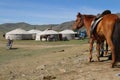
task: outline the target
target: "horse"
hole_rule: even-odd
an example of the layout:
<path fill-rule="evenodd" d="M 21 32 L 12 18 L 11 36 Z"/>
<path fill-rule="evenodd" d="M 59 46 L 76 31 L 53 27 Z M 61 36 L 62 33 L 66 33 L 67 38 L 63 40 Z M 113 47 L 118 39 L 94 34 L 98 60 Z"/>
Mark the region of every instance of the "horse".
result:
<path fill-rule="evenodd" d="M 51 36 L 49 35 L 41 35 L 40 37 L 40 41 L 42 41 L 42 37 L 43 39 L 44 37 L 47 42 L 48 36 Z"/>
<path fill-rule="evenodd" d="M 89 62 L 91 62 L 92 58 L 92 49 L 94 40 L 98 41 L 97 42 L 97 57 L 98 61 L 100 61 L 99 57 L 100 53 L 100 44 L 104 41 L 106 40 L 108 45 L 109 46 L 112 53 L 112 60 L 111 65 L 112 69 L 114 67 L 116 62 L 117 62 L 118 58 L 119 55 L 118 55 L 120 47 L 119 43 L 120 41 L 120 31 L 119 33 L 120 27 L 120 18 L 115 14 L 110 14 L 104 15 L 100 21 L 97 25 L 97 27 L 96 27 L 94 32 L 93 33 L 92 37 L 90 37 L 90 33 L 91 25 L 92 21 L 97 17 L 93 15 L 85 15 L 87 14 L 82 15 L 81 13 L 78 13 L 76 17 L 76 21 L 74 23 L 73 28 L 74 30 L 79 29 L 83 26 L 86 28 L 88 37 L 90 38 L 90 49 Z"/>

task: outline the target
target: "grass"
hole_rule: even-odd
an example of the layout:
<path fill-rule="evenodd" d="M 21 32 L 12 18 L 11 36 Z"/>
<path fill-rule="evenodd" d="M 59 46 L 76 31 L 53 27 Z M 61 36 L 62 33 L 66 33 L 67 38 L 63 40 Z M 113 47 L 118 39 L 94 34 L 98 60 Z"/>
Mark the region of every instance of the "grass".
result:
<path fill-rule="evenodd" d="M 44 55 L 48 53 L 48 52 L 57 51 L 63 49 L 65 47 L 60 48 L 51 48 L 37 49 L 33 50 L 35 49 L 24 49 L 22 48 L 18 49 L 20 48 L 16 49 L 8 50 L 4 48 L 0 48 L 0 63 L 7 61 L 8 61 L 20 58 L 30 57 L 35 56 Z"/>
<path fill-rule="evenodd" d="M 55 46 L 59 45 L 57 46 L 62 45 L 75 45 L 73 44 L 78 45 L 80 45 L 86 43 L 87 43 L 88 40 L 87 39 L 83 40 L 76 40 L 64 41 L 48 42 L 43 42 L 31 40 L 15 40 L 13 45 L 13 49 L 9 50 L 7 50 L 5 46 L 6 44 L 6 40 L 2 38 L 0 39 L 0 43 L 2 43 L 0 46 L 0 62 L 1 64 L 7 62 L 8 62 L 15 59 L 24 59 L 26 57 L 38 56 L 48 54 L 50 52 L 57 51 L 61 50 L 65 48 L 69 48 L 67 46 L 63 47 L 62 46 L 60 47 L 50 47 L 44 48 L 38 47 L 42 45 L 47 46 L 52 46 L 57 45 Z M 20 46 L 22 47 L 19 47 Z"/>
<path fill-rule="evenodd" d="M 22 40 L 16 41 L 20 44 L 24 44 L 24 43 L 28 45 L 32 44 L 32 45 L 36 44 L 34 45 L 46 45 L 44 44 L 51 45 L 57 45 L 70 44 L 81 44 L 89 42 L 88 41 L 88 39 L 83 39 L 85 40 L 76 40 L 64 41 L 60 41 L 52 42 L 48 42 L 42 41 L 44 42 L 30 40 Z"/>

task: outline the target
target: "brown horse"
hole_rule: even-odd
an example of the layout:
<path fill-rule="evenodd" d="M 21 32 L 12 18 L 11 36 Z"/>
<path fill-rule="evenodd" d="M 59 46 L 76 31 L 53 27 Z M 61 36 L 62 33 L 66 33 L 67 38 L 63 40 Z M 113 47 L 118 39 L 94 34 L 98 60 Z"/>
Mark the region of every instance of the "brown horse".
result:
<path fill-rule="evenodd" d="M 48 36 L 51 36 L 49 35 L 41 35 L 40 37 L 40 41 L 42 41 L 42 37 L 43 39 L 44 37 L 47 42 Z"/>
<path fill-rule="evenodd" d="M 91 24 L 93 20 L 94 20 L 96 16 L 92 15 L 83 15 L 79 13 L 78 12 L 76 20 L 73 27 L 74 30 L 79 29 L 83 26 L 85 26 L 87 31 L 87 33 L 90 39 L 90 51 L 89 62 L 91 62 L 92 56 L 92 48 L 94 40 L 97 40 L 97 55 L 98 53 L 97 57 L 98 61 L 100 61 L 99 57 L 100 51 L 100 44 L 104 41 L 106 40 L 109 46 L 112 53 L 112 63 L 111 67 L 114 67 L 115 63 L 116 62 L 118 58 L 118 54 L 120 47 L 119 48 L 120 36 L 120 32 L 119 34 L 120 26 L 120 20 L 118 16 L 114 14 L 110 14 L 104 15 L 102 19 L 98 24 L 94 32 L 93 31 L 93 35 L 91 39 L 90 34 Z"/>

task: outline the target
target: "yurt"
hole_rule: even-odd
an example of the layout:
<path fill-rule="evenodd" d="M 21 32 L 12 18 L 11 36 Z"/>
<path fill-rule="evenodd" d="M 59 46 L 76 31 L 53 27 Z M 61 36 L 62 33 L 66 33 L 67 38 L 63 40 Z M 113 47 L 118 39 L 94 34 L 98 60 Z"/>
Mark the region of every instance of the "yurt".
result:
<path fill-rule="evenodd" d="M 58 34 L 58 32 L 50 29 L 46 29 L 48 30 L 44 30 L 41 34 L 41 35 L 45 35 L 54 34 Z"/>
<path fill-rule="evenodd" d="M 46 29 L 48 30 L 45 30 L 42 32 L 36 34 L 36 40 L 40 40 L 40 36 L 45 35 L 54 35 L 57 39 L 58 37 L 59 32 L 58 34 L 58 32 L 50 29 Z M 42 40 L 44 41 L 46 39 L 43 38 Z"/>
<path fill-rule="evenodd" d="M 70 40 L 75 38 L 75 34 L 77 33 L 72 30 L 64 30 L 58 33 L 61 34 L 62 34 L 62 39 L 64 40 L 65 39 Z"/>
<path fill-rule="evenodd" d="M 35 40 L 37 41 L 41 40 L 40 39 L 41 32 L 37 33 L 36 32 L 36 36 Z"/>
<path fill-rule="evenodd" d="M 8 39 L 9 38 L 15 40 L 27 40 L 32 39 L 32 34 L 27 32 L 27 31 L 20 28 L 18 28 L 16 29 L 6 33 L 5 38 Z"/>
<path fill-rule="evenodd" d="M 32 30 L 27 31 L 32 34 L 32 39 L 35 40 L 36 39 L 36 35 L 37 33 L 41 33 L 42 31 L 36 29 L 32 29 Z"/>

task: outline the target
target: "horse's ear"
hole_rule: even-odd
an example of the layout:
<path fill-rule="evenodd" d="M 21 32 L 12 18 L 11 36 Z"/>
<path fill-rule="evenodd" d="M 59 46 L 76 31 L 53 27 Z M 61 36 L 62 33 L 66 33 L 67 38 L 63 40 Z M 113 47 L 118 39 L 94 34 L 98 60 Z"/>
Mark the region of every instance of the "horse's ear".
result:
<path fill-rule="evenodd" d="M 78 11 L 77 17 L 80 17 L 81 15 L 80 11 L 79 13 Z"/>

